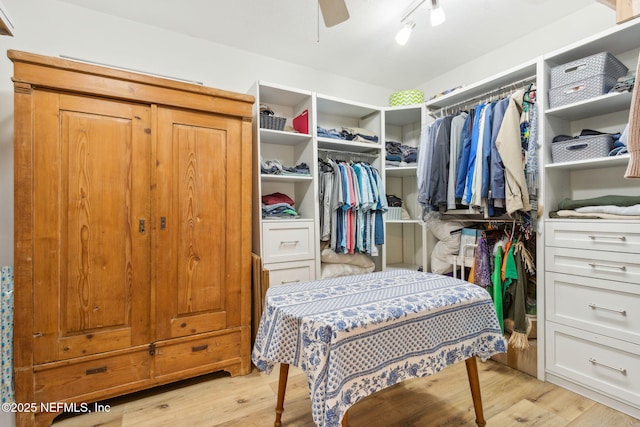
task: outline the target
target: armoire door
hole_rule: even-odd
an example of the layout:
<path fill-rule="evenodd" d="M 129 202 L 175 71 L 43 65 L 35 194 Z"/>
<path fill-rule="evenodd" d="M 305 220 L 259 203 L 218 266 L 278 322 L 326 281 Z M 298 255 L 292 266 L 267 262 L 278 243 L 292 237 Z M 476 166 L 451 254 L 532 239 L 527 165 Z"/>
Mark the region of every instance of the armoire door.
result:
<path fill-rule="evenodd" d="M 155 219 L 157 227 L 156 249 L 156 338 L 160 340 L 222 330 L 239 326 L 241 321 L 241 284 L 246 264 L 242 262 L 244 239 L 242 226 L 246 228 L 249 212 L 243 213 L 240 208 L 245 197 L 242 193 L 242 119 L 168 108 L 158 108 L 158 137 L 156 171 Z"/>
<path fill-rule="evenodd" d="M 34 363 L 41 363 L 118 350 L 149 342 L 150 254 L 150 236 L 147 230 L 150 212 L 150 183 L 151 131 L 149 106 L 53 92 L 37 89 L 33 94 L 35 103 L 34 130 L 33 212 L 34 230 L 33 252 L 34 278 Z"/>

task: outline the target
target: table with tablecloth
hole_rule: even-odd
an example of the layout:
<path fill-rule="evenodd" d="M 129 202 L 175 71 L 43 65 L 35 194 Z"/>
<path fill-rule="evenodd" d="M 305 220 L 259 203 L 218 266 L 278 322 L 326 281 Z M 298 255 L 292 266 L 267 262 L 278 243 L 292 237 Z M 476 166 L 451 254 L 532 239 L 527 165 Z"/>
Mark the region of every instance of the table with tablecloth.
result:
<path fill-rule="evenodd" d="M 348 408 L 366 396 L 405 380 L 433 374 L 452 364 L 477 356 L 484 361 L 495 353 L 506 352 L 507 344 L 501 332 L 493 303 L 487 291 L 478 286 L 456 278 L 429 273 L 404 270 L 393 270 L 362 275 L 350 276 L 271 287 L 268 291 L 252 354 L 252 360 L 259 369 L 269 373 L 277 363 L 296 366 L 307 374 L 313 420 L 320 427 L 339 426 Z"/>

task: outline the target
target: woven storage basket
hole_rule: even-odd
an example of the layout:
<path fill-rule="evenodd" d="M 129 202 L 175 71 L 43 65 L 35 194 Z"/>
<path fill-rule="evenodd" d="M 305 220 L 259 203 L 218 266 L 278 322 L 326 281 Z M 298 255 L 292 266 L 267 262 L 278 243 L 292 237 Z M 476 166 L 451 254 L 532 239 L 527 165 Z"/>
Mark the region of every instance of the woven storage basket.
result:
<path fill-rule="evenodd" d="M 592 136 L 585 136 L 565 141 L 555 142 L 551 144 L 552 156 L 553 163 L 564 162 L 577 161 L 601 157 L 607 157 L 612 148 L 613 140 L 612 135 L 594 135 Z"/>
<path fill-rule="evenodd" d="M 549 107 L 553 108 L 572 103 L 578 102 L 606 94 L 609 90 L 615 86 L 618 79 L 601 74 L 586 79 L 563 86 L 549 90 Z"/>
<path fill-rule="evenodd" d="M 602 74 L 611 78 L 616 79 L 623 76 L 628 72 L 628 68 L 612 55 L 607 52 L 602 52 L 597 54 L 554 67 L 550 71 L 550 87 L 555 88 L 563 86 L 592 77 L 596 75 Z"/>
<path fill-rule="evenodd" d="M 422 91 L 418 90 L 405 90 L 397 92 L 390 95 L 389 100 L 390 106 L 399 106 L 408 105 L 419 104 L 424 102 L 424 95 Z"/>
<path fill-rule="evenodd" d="M 388 207 L 388 211 L 386 215 L 386 219 L 390 221 L 391 220 L 401 220 L 402 218 L 402 208 L 400 207 Z"/>
<path fill-rule="evenodd" d="M 275 116 L 262 114 L 260 116 L 260 127 L 265 129 L 278 130 L 283 130 L 286 122 L 286 118 L 282 117 Z"/>

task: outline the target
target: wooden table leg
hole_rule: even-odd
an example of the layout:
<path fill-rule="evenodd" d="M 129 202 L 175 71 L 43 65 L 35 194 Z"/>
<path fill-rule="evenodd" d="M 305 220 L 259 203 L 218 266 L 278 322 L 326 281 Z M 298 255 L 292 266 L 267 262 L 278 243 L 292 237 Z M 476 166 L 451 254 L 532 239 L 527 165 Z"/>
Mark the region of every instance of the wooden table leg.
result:
<path fill-rule="evenodd" d="M 276 418 L 274 423 L 274 427 L 281 427 L 281 417 L 284 410 L 284 400 L 287 383 L 289 367 L 289 364 L 284 364 L 280 364 L 279 378 L 278 393 L 277 397 L 276 414 Z"/>
<path fill-rule="evenodd" d="M 480 427 L 486 426 L 486 422 L 484 419 L 482 403 L 476 358 L 475 356 L 465 360 L 469 381 L 472 396 L 476 417 L 476 424 Z"/>
<path fill-rule="evenodd" d="M 344 415 L 342 421 L 341 426 L 344 427 L 348 427 L 348 410 Z"/>

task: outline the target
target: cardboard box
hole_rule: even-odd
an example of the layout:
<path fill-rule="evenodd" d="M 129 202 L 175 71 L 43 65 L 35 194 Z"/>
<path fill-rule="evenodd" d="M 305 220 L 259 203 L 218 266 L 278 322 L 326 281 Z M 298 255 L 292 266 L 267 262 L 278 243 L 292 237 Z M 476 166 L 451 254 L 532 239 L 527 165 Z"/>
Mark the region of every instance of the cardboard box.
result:
<path fill-rule="evenodd" d="M 619 24 L 625 22 L 634 18 L 640 16 L 640 0 L 616 0 L 616 7 L 617 23 Z"/>
<path fill-rule="evenodd" d="M 533 339 L 529 339 L 529 348 L 525 350 L 516 349 L 509 345 L 507 353 L 501 353 L 493 355 L 491 359 L 517 370 L 525 373 L 534 377 L 537 377 L 537 340 Z M 505 338 L 508 340 L 510 336 L 506 335 Z"/>

